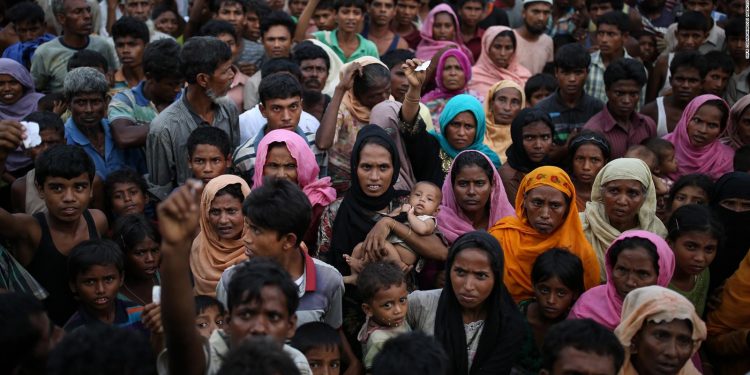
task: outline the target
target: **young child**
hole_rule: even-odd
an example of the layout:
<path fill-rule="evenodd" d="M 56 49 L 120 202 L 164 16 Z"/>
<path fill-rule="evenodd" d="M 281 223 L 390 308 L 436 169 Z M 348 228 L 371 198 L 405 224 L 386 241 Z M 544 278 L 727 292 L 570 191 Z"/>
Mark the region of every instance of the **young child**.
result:
<path fill-rule="evenodd" d="M 107 212 L 110 218 L 115 219 L 122 216 L 133 214 L 144 214 L 149 200 L 147 193 L 148 186 L 144 178 L 134 170 L 129 168 L 125 168 L 113 172 L 109 175 L 104 185 L 107 207 Z"/>
<path fill-rule="evenodd" d="M 623 157 L 630 158 L 634 158 L 639 159 L 646 163 L 650 170 L 654 181 L 657 195 L 666 194 L 669 190 L 663 182 L 657 177 L 656 172 L 659 165 L 659 158 L 656 152 L 653 151 L 647 147 L 642 145 L 636 145 L 629 148 Z"/>
<path fill-rule="evenodd" d="M 196 317 L 195 318 L 196 327 L 200 335 L 206 339 L 210 338 L 215 330 L 224 328 L 226 313 L 224 306 L 217 300 L 211 296 L 203 295 L 197 295 L 195 298 Z"/>
<path fill-rule="evenodd" d="M 363 363 L 368 371 L 371 367 L 374 359 L 385 343 L 389 339 L 411 330 L 406 320 L 408 305 L 407 299 L 408 295 L 404 274 L 397 265 L 391 262 L 373 262 L 364 267 L 357 281 L 357 287 L 363 302 L 362 307 L 367 319 L 363 325 L 357 337 L 363 347 Z"/>
<path fill-rule="evenodd" d="M 124 258 L 124 265 L 127 276 L 118 295 L 118 299 L 139 304 L 144 306 L 152 302 L 152 290 L 155 285 L 159 285 L 159 266 L 161 261 L 160 246 L 160 235 L 152 222 L 142 215 L 138 214 L 132 214 L 119 217 L 115 223 L 112 237 L 119 246 Z"/>
<path fill-rule="evenodd" d="M 405 214 L 411 231 L 417 235 L 424 236 L 431 235 L 437 227 L 436 217 L 442 198 L 442 191 L 438 186 L 430 182 L 422 181 L 415 185 L 409 197 L 408 203 L 390 213 L 390 216 L 394 217 Z M 401 239 L 391 234 L 384 246 L 387 255 L 382 259 L 394 262 L 403 270 L 416 263 L 418 259 L 417 254 Z M 351 270 L 351 274 L 344 277 L 344 283 L 353 284 L 357 282 L 357 275 L 368 262 L 361 242 L 353 250 L 351 255 L 343 255 Z"/>
<path fill-rule="evenodd" d="M 226 132 L 218 128 L 205 126 L 207 127 L 199 127 L 192 132 L 188 138 L 187 142 L 188 156 L 188 162 L 193 174 L 194 178 L 202 180 L 204 184 L 216 177 L 226 173 L 231 166 L 231 146 L 229 138 Z"/>
<path fill-rule="evenodd" d="M 312 375 L 339 375 L 341 371 L 341 338 L 338 332 L 327 324 L 320 322 L 309 322 L 298 327 L 290 343 L 295 348 L 305 355 L 312 370 Z"/>
<path fill-rule="evenodd" d="M 675 155 L 675 149 L 673 143 L 658 137 L 655 137 L 644 140 L 642 144 L 657 155 L 657 164 L 653 171 L 654 175 L 670 190 L 674 183 L 668 176 L 670 174 L 678 171 L 678 167 Z"/>
<path fill-rule="evenodd" d="M 527 107 L 533 107 L 540 101 L 554 92 L 558 87 L 557 81 L 553 75 L 542 73 L 534 75 L 527 80 L 524 89 L 525 96 L 528 101 Z"/>
<path fill-rule="evenodd" d="M 714 187 L 714 183 L 709 176 L 701 174 L 688 174 L 677 180 L 670 190 L 667 202 L 667 207 L 670 212 L 673 212 L 682 206 L 691 204 L 708 205 L 713 194 Z"/>

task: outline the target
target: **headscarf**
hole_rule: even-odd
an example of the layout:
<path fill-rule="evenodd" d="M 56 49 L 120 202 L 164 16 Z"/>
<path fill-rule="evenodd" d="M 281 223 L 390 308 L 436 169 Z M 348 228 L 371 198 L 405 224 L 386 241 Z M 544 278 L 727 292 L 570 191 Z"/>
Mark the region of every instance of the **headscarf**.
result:
<path fill-rule="evenodd" d="M 718 218 L 724 226 L 726 242 L 722 248 L 717 254 L 710 266 L 710 289 L 717 287 L 733 274 L 750 248 L 750 233 L 748 223 L 750 223 L 750 212 L 736 212 L 719 205 L 722 200 L 733 198 L 750 199 L 750 174 L 743 172 L 732 172 L 721 177 L 717 182 L 714 188 L 714 196 L 712 200 L 712 208 Z"/>
<path fill-rule="evenodd" d="M 656 234 L 663 238 L 667 235 L 666 227 L 656 216 L 656 192 L 651 173 L 647 165 L 642 160 L 633 158 L 621 158 L 611 161 L 602 168 L 593 182 L 590 201 L 586 205 L 586 209 L 580 215 L 586 237 L 596 253 L 599 260 L 601 274 L 605 269 L 605 252 L 616 238 L 621 235 L 620 231 L 612 226 L 606 214 L 602 191 L 605 184 L 615 180 L 636 180 L 646 187 L 645 199 L 638 213 L 638 227 L 632 229 L 642 229 Z"/>
<path fill-rule="evenodd" d="M 675 267 L 675 258 L 673 252 L 664 239 L 657 235 L 645 230 L 629 230 L 621 234 L 607 250 L 606 267 L 607 283 L 590 289 L 581 296 L 571 310 L 568 319 L 576 319 L 589 318 L 611 330 L 619 325 L 623 304 L 623 299 L 618 293 L 615 285 L 612 281 L 612 275 L 614 264 L 610 263 L 609 253 L 616 243 L 625 239 L 635 237 L 646 239 L 656 246 L 658 258 L 658 275 L 656 285 L 666 288 L 671 280 Z"/>
<path fill-rule="evenodd" d="M 462 38 L 459 20 L 452 8 L 447 4 L 440 4 L 432 9 L 428 14 L 426 19 L 422 25 L 420 32 L 421 40 L 418 45 L 415 54 L 416 58 L 424 60 L 430 60 L 440 50 L 449 45 L 456 45 L 461 49 L 471 62 L 473 62 L 471 51 L 465 45 Z M 452 17 L 455 28 L 454 35 L 454 40 L 450 41 L 438 41 L 433 39 L 433 26 L 436 15 L 440 13 L 447 13 Z"/>
<path fill-rule="evenodd" d="M 525 108 L 526 101 L 524 89 L 514 81 L 507 80 L 503 80 L 491 86 L 486 97 L 484 106 L 486 117 L 486 131 L 484 143 L 499 155 L 502 163 L 506 163 L 507 157 L 506 152 L 513 142 L 511 135 L 511 124 L 495 124 L 494 116 L 492 107 L 494 95 L 499 91 L 506 88 L 514 88 L 520 93 L 521 101 L 521 109 Z"/>
<path fill-rule="evenodd" d="M 750 328 L 750 298 L 750 251 L 745 256 L 736 272 L 727 280 L 723 290 L 721 302 L 716 310 L 709 313 L 707 317 L 708 326 L 708 330 L 711 336 L 717 336 L 729 333 L 733 331 L 749 330 Z"/>
<path fill-rule="evenodd" d="M 732 106 L 730 111 L 729 120 L 725 134 L 726 135 L 722 140 L 723 143 L 729 145 L 732 149 L 736 150 L 744 145 L 741 140 L 738 133 L 738 128 L 740 125 L 741 118 L 743 114 L 750 106 L 750 95 L 745 95 Z"/>
<path fill-rule="evenodd" d="M 243 195 L 247 197 L 250 193 L 250 188 L 242 178 L 234 175 L 220 175 L 206 184 L 201 197 L 200 208 L 200 232 L 193 242 L 190 257 L 190 265 L 194 278 L 194 290 L 197 295 L 206 295 L 215 296 L 216 287 L 224 270 L 235 264 L 247 259 L 243 238 L 247 235 L 248 227 L 245 225 L 239 238 L 233 240 L 221 239 L 210 224 L 208 217 L 212 201 L 220 190 L 231 184 L 240 184 Z"/>
<path fill-rule="evenodd" d="M 631 346 L 633 339 L 643 328 L 647 322 L 666 323 L 676 320 L 687 320 L 691 322 L 693 346 L 692 354 L 696 353 L 707 336 L 706 325 L 696 313 L 693 304 L 683 296 L 676 292 L 661 286 L 648 286 L 634 290 L 627 295 L 622 306 L 622 315 L 621 322 L 614 331 L 625 350 L 625 359 L 621 374 L 626 375 L 634 375 L 638 374 L 631 361 Z M 689 358 L 676 375 L 697 375 L 701 374 Z"/>
<path fill-rule="evenodd" d="M 503 250 L 495 239 L 484 231 L 472 231 L 460 236 L 450 248 L 446 266 L 446 282 L 439 299 L 435 319 L 435 337 L 445 350 L 450 361 L 448 373 L 457 375 L 482 373 L 493 374 L 509 374 L 522 344 L 525 340 L 526 333 L 523 328 L 523 319 L 503 284 Z M 462 308 L 456 296 L 450 277 L 451 268 L 458 254 L 468 248 L 478 249 L 486 253 L 491 266 L 494 278 L 494 285 L 492 291 L 483 304 L 487 313 L 475 356 L 471 368 L 468 367 L 467 342 L 462 313 Z"/>
<path fill-rule="evenodd" d="M 450 99 L 444 108 L 439 118 L 440 126 L 440 133 L 430 132 L 431 135 L 437 139 L 443 151 L 452 158 L 455 158 L 459 152 L 466 150 L 476 150 L 488 156 L 496 168 L 499 168 L 501 164 L 498 155 L 483 143 L 484 137 L 486 131 L 485 116 L 481 103 L 473 96 L 466 94 L 460 94 Z M 459 114 L 467 111 L 471 112 L 476 120 L 476 131 L 474 140 L 472 144 L 462 150 L 457 150 L 452 147 L 445 136 L 445 130 L 448 124 Z"/>
<path fill-rule="evenodd" d="M 458 204 L 453 190 L 452 179 L 452 175 L 453 165 L 461 155 L 471 153 L 476 153 L 483 156 L 491 166 L 493 174 L 492 179 L 492 190 L 489 199 L 489 218 L 488 225 L 491 226 L 499 220 L 505 217 L 515 215 L 515 211 L 508 201 L 506 193 L 499 174 L 489 158 L 485 155 L 477 151 L 471 150 L 460 152 L 453 162 L 451 169 L 443 182 L 442 191 L 442 200 L 439 212 L 437 216 L 440 226 L 440 230 L 449 244 L 453 243 L 461 234 L 475 230 L 470 220 L 466 216 Z"/>
<path fill-rule="evenodd" d="M 336 199 L 336 191 L 331 185 L 331 181 L 330 177 L 325 177 L 318 180 L 319 167 L 316 161 L 315 156 L 305 140 L 301 136 L 291 131 L 282 129 L 278 129 L 270 132 L 263 137 L 257 149 L 253 180 L 253 190 L 263 185 L 263 171 L 267 156 L 269 145 L 275 142 L 284 143 L 288 151 L 297 163 L 297 181 L 298 185 L 309 199 L 312 206 L 327 206 Z"/>
<path fill-rule="evenodd" d="M 662 137 L 675 145 L 675 157 L 679 166 L 679 170 L 669 175 L 670 179 L 675 181 L 685 174 L 700 173 L 708 175 L 714 180 L 733 170 L 733 162 L 734 152 L 732 148 L 722 143 L 718 138 L 710 144 L 702 147 L 694 147 L 690 141 L 687 128 L 689 123 L 700 108 L 707 102 L 713 100 L 720 100 L 723 105 L 727 106 L 726 102 L 714 95 L 706 94 L 695 98 L 690 102 L 682 113 L 682 115 L 673 132 Z"/>
<path fill-rule="evenodd" d="M 469 84 L 469 88 L 475 91 L 482 93 L 487 92 L 490 87 L 499 81 L 506 80 L 517 82 L 520 86 L 524 86 L 531 75 L 530 71 L 519 63 L 517 49 L 514 53 L 507 68 L 500 68 L 489 58 L 489 51 L 494 40 L 501 32 L 510 30 L 512 32 L 511 28 L 504 26 L 492 26 L 486 30 L 482 38 L 482 53 L 472 70 L 473 74 L 473 79 Z"/>
<path fill-rule="evenodd" d="M 417 182 L 415 177 L 406 147 L 399 130 L 399 115 L 402 104 L 393 100 L 386 100 L 373 107 L 371 113 L 371 123 L 384 129 L 391 138 L 396 146 L 401 167 L 399 173 L 399 179 L 395 187 L 398 190 L 406 190 L 411 191 L 413 187 Z"/>
<path fill-rule="evenodd" d="M 0 120 L 21 120 L 29 114 L 37 110 L 37 103 L 45 95 L 36 92 L 32 77 L 28 70 L 22 65 L 14 60 L 7 58 L 0 58 L 0 74 L 8 75 L 20 83 L 24 90 L 23 96 L 14 104 L 8 105 L 0 103 Z"/>
<path fill-rule="evenodd" d="M 440 99 L 448 99 L 467 92 L 467 85 L 470 81 L 472 76 L 472 67 L 471 62 L 465 53 L 459 49 L 450 49 L 441 55 L 435 72 L 436 88 L 423 96 L 421 100 L 424 103 Z M 465 86 L 458 90 L 450 91 L 444 86 L 442 74 L 445 68 L 446 60 L 451 57 L 455 58 L 458 62 L 465 76 Z"/>
<path fill-rule="evenodd" d="M 527 173 L 543 165 L 549 164 L 548 156 L 538 163 L 533 162 L 529 157 L 523 145 L 523 128 L 538 120 L 546 124 L 551 129 L 553 137 L 555 129 L 546 113 L 536 108 L 527 108 L 520 111 L 511 124 L 510 131 L 512 143 L 506 152 L 507 158 L 507 163 L 514 169 L 523 173 Z"/>
<path fill-rule="evenodd" d="M 358 132 L 351 156 L 351 188 L 346 192 L 343 200 L 337 212 L 333 225 L 333 234 L 327 262 L 335 267 L 344 275 L 350 275 L 350 268 L 343 259 L 343 254 L 351 254 L 355 246 L 363 241 L 377 221 L 377 211 L 388 207 L 393 200 L 401 194 L 395 190 L 394 186 L 399 176 L 400 162 L 397 153 L 397 149 L 391 137 L 381 128 L 376 125 L 367 125 Z M 388 190 L 379 197 L 370 197 L 365 194 L 360 186 L 357 171 L 361 152 L 366 140 L 377 138 L 379 142 L 385 144 L 390 153 L 394 172 Z"/>
<path fill-rule="evenodd" d="M 505 275 L 505 284 L 516 302 L 533 297 L 533 285 L 531 279 L 531 271 L 537 256 L 554 247 L 565 248 L 581 259 L 584 267 L 584 281 L 587 289 L 599 284 L 599 270 L 595 254 L 586 240 L 578 217 L 575 188 L 569 176 L 562 169 L 552 166 L 545 166 L 535 169 L 526 175 L 519 186 L 515 203 L 516 215 L 503 218 L 493 226 L 489 231 L 501 244 L 506 256 Z M 541 234 L 529 224 L 523 204 L 525 195 L 531 190 L 541 186 L 549 186 L 563 193 L 570 203 L 567 214 L 562 224 L 551 234 Z"/>
<path fill-rule="evenodd" d="M 354 94 L 353 89 L 350 89 L 345 93 L 341 103 L 352 115 L 356 120 L 362 123 L 369 123 L 370 121 L 371 108 L 366 107 L 358 100 Z M 341 68 L 340 75 L 340 80 L 343 80 L 343 76 L 351 64 L 358 63 L 363 67 L 373 64 L 380 64 L 388 70 L 387 66 L 377 58 L 369 56 L 364 56 L 346 64 Z"/>

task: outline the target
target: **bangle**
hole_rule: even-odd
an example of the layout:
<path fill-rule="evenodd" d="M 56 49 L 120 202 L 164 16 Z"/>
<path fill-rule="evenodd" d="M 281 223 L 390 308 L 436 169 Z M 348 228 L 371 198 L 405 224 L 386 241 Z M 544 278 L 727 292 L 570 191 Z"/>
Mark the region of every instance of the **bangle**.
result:
<path fill-rule="evenodd" d="M 419 103 L 421 98 L 418 97 L 417 99 L 410 98 L 407 96 L 404 97 L 404 102 L 406 102 Z"/>

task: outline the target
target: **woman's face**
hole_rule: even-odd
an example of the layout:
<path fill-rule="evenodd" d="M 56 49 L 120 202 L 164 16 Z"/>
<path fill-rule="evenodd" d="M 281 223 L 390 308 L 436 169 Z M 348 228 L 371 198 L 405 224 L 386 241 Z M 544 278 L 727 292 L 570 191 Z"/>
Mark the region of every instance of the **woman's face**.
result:
<path fill-rule="evenodd" d="M 549 126 L 542 121 L 537 121 L 526 125 L 522 129 L 522 133 L 523 147 L 530 160 L 535 163 L 541 163 L 550 152 L 552 145 L 552 131 Z"/>
<path fill-rule="evenodd" d="M 460 169 L 456 176 L 453 185 L 454 194 L 458 205 L 465 214 L 470 217 L 486 209 L 493 188 L 492 181 L 487 174 L 484 169 L 476 165 L 469 165 Z"/>
<path fill-rule="evenodd" d="M 669 243 L 675 255 L 676 265 L 676 273 L 693 276 L 699 274 L 709 266 L 715 258 L 718 245 L 718 239 L 711 232 L 705 231 L 693 231 L 684 233 Z"/>
<path fill-rule="evenodd" d="M 605 208 L 605 212 L 610 222 L 614 227 L 619 228 L 625 226 L 632 226 L 625 229 L 631 229 L 637 225 L 639 211 L 645 200 L 646 196 L 644 187 L 638 180 L 614 180 L 607 183 L 602 186 L 602 195 Z"/>
<path fill-rule="evenodd" d="M 376 105 L 386 100 L 390 97 L 391 87 L 391 81 L 390 76 L 381 79 L 375 80 L 373 86 L 368 88 L 366 94 L 361 97 L 358 94 L 357 98 L 361 104 L 370 109 L 371 109 Z"/>
<path fill-rule="evenodd" d="M 749 212 L 750 210 L 750 199 L 734 198 L 729 198 L 720 201 L 720 205 L 726 209 L 736 212 L 740 213 Z"/>
<path fill-rule="evenodd" d="M 230 194 L 222 194 L 213 198 L 208 213 L 208 220 L 212 228 L 220 239 L 229 240 L 234 240 L 239 239 L 243 231 L 244 225 L 244 216 L 242 212 L 242 201 Z"/>
<path fill-rule="evenodd" d="M 392 160 L 392 156 L 388 150 L 382 146 L 370 143 L 365 145 L 361 150 L 359 163 L 357 166 L 357 174 L 359 185 L 366 196 L 371 197 L 378 197 L 384 194 L 390 186 L 394 172 Z"/>
<path fill-rule="evenodd" d="M 165 11 L 158 16 L 154 21 L 155 28 L 159 31 L 172 36 L 176 36 L 179 26 L 176 14 L 171 11 Z"/>
<path fill-rule="evenodd" d="M 445 60 L 441 78 L 444 86 L 449 91 L 455 91 L 463 89 L 466 85 L 465 74 L 459 62 L 456 58 L 451 56 Z"/>
<path fill-rule="evenodd" d="M 565 317 L 578 296 L 562 282 L 559 277 L 553 276 L 534 285 L 534 291 L 535 297 L 539 305 L 538 307 L 542 316 L 549 320 L 556 320 Z"/>
<path fill-rule="evenodd" d="M 578 148 L 573 156 L 572 168 L 574 177 L 580 183 L 591 185 L 593 182 L 596 176 L 606 163 L 602 150 L 594 144 L 584 144 L 578 147 Z"/>
<path fill-rule="evenodd" d="M 440 13 L 436 14 L 432 28 L 433 35 L 432 36 L 434 40 L 439 41 L 450 41 L 454 40 L 455 31 L 455 27 L 453 17 L 449 13 L 445 12 Z"/>
<path fill-rule="evenodd" d="M 457 150 L 461 150 L 471 145 L 476 137 L 477 127 L 476 119 L 470 110 L 458 114 L 453 118 L 445 128 L 445 136 L 447 141 L 450 146 Z"/>
<path fill-rule="evenodd" d="M 291 155 L 284 143 L 280 143 L 268 149 L 266 161 L 263 167 L 263 177 L 271 176 L 280 179 L 284 179 L 296 184 L 298 183 L 297 166 L 297 162 Z"/>
<path fill-rule="evenodd" d="M 690 323 L 686 320 L 676 320 L 658 323 L 650 321 L 646 321 L 641 329 L 633 339 L 632 344 L 634 348 L 631 360 L 640 374 L 652 374 L 673 375 L 677 374 L 691 357 L 693 350 L 692 331 Z"/>
<path fill-rule="evenodd" d="M 750 106 L 745 109 L 740 118 L 739 124 L 737 124 L 737 133 L 739 137 L 742 144 L 746 145 L 750 144 Z"/>
<path fill-rule="evenodd" d="M 508 87 L 497 91 L 492 100 L 492 109 L 494 122 L 497 124 L 511 124 L 513 120 L 521 109 L 522 101 L 521 94 L 516 88 Z"/>
<path fill-rule="evenodd" d="M 702 188 L 695 186 L 685 186 L 676 192 L 674 197 L 672 201 L 671 208 L 672 212 L 683 206 L 691 204 L 707 205 L 709 200 L 707 193 L 702 189 Z"/>
<path fill-rule="evenodd" d="M 475 248 L 468 248 L 459 252 L 456 256 L 450 270 L 450 278 L 452 286 L 459 303 L 463 309 L 473 310 L 481 307 L 492 292 L 494 285 L 495 279 L 488 255 L 485 251 Z"/>
<path fill-rule="evenodd" d="M 565 219 L 569 206 L 562 192 L 550 186 L 539 186 L 528 191 L 524 198 L 523 205 L 526 218 L 530 225 L 540 233 L 545 234 L 551 234 L 561 226 Z"/>
<path fill-rule="evenodd" d="M 495 65 L 500 68 L 507 69 L 515 52 L 515 50 L 510 36 L 498 36 L 493 41 L 488 51 L 488 56 Z"/>
<path fill-rule="evenodd" d="M 722 128 L 721 123 L 722 117 L 722 113 L 719 109 L 712 105 L 702 105 L 698 110 L 687 125 L 687 131 L 690 142 L 694 147 L 702 147 L 710 144 L 716 140 L 721 132 Z"/>
<path fill-rule="evenodd" d="M 655 285 L 658 279 L 658 273 L 654 266 L 655 261 L 647 249 L 640 247 L 635 247 L 622 250 L 618 256 L 616 262 L 612 268 L 612 280 L 619 296 L 624 299 L 629 292 L 638 288 L 653 285 Z"/>
<path fill-rule="evenodd" d="M 6 105 L 10 105 L 14 104 L 20 100 L 23 95 L 24 90 L 22 85 L 14 78 L 10 75 L 6 74 L 0 74 L 0 102 Z"/>
<path fill-rule="evenodd" d="M 128 265 L 127 270 L 129 277 L 136 277 L 140 279 L 152 278 L 158 270 L 161 258 L 159 244 L 150 238 L 147 237 L 135 246 L 131 250 L 127 252 L 126 261 Z"/>

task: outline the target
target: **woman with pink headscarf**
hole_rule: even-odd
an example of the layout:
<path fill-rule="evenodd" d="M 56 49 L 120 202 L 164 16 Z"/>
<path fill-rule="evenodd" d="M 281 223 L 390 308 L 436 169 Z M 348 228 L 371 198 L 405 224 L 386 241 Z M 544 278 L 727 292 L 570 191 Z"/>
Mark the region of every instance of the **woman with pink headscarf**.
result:
<path fill-rule="evenodd" d="M 447 102 L 456 95 L 463 94 L 468 94 L 473 96 L 481 102 L 483 101 L 482 95 L 472 90 L 468 90 L 467 86 L 472 77 L 472 67 L 470 59 L 461 49 L 449 49 L 440 56 L 435 73 L 436 88 L 426 93 L 421 100 L 429 110 L 432 115 L 433 124 L 438 124 L 440 115 Z M 439 127 L 435 129 L 438 131 Z"/>
<path fill-rule="evenodd" d="M 496 83 L 503 80 L 509 80 L 515 82 L 523 88 L 526 82 L 531 75 L 530 71 L 521 65 L 518 61 L 516 50 L 517 46 L 516 37 L 512 29 L 504 26 L 494 26 L 487 29 L 482 38 L 482 53 L 472 70 L 472 78 L 468 88 L 480 93 L 486 93 Z"/>
<path fill-rule="evenodd" d="M 469 59 L 473 63 L 472 53 L 465 45 L 462 38 L 458 18 L 452 8 L 447 4 L 440 4 L 432 9 L 429 13 L 420 31 L 421 40 L 415 52 L 416 58 L 423 60 L 430 60 L 437 52 L 446 47 L 453 45 L 459 48 Z"/>

